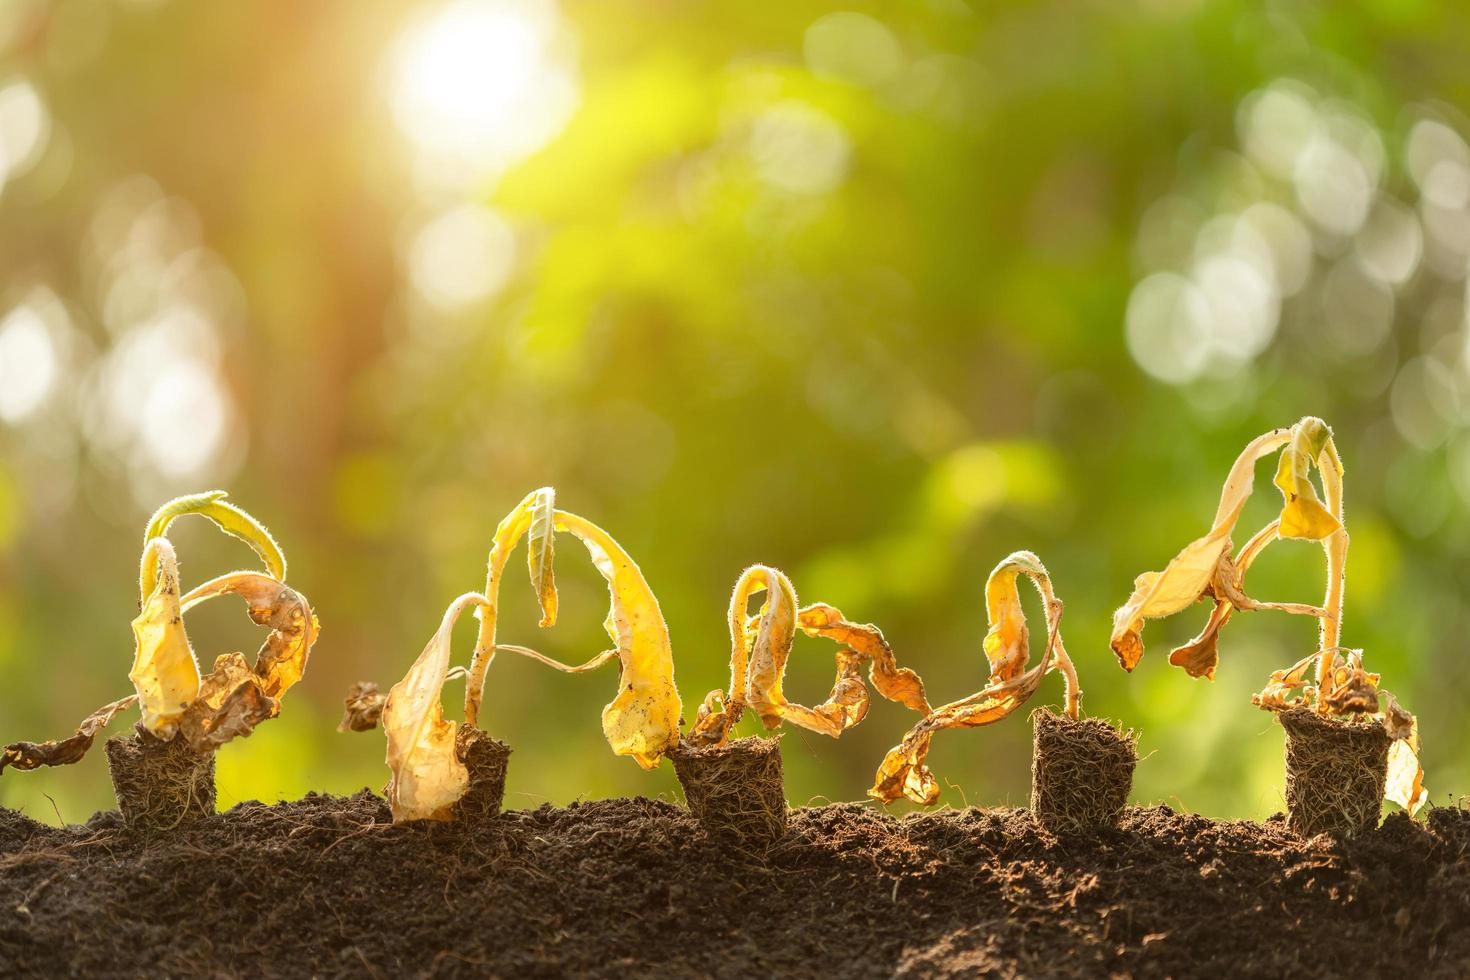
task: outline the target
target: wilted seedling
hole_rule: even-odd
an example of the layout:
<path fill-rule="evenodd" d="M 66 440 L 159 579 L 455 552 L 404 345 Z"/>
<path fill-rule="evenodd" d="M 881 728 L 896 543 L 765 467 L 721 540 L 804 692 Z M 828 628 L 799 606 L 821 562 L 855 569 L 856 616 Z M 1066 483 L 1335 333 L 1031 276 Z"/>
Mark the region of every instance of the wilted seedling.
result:
<path fill-rule="evenodd" d="M 874 687 L 884 697 L 925 714 L 930 710 L 921 679 L 911 670 L 897 665 L 892 649 L 876 626 L 851 622 L 836 608 L 820 602 L 800 609 L 794 587 L 783 571 L 757 564 L 742 573 L 732 594 L 728 618 L 732 647 L 729 691 L 711 691 L 704 700 L 689 733 L 673 758 L 690 807 L 707 829 L 753 839 L 777 837 L 785 827 L 785 803 L 778 741 L 756 738 L 729 741 L 730 733 L 747 709 L 755 712 L 769 731 L 788 723 L 836 738 L 861 721 L 869 709 L 869 695 L 862 673 L 865 664 Z M 783 690 L 784 675 L 798 628 L 809 636 L 837 641 L 835 682 L 827 700 L 813 708 L 789 701 Z M 756 615 L 748 615 L 749 600 L 764 591 L 766 598 Z"/>
<path fill-rule="evenodd" d="M 135 657 L 129 676 L 136 693 L 101 708 L 83 720 L 72 737 L 41 743 L 22 742 L 9 745 L 0 756 L 0 768 L 28 769 L 76 763 L 88 752 L 97 734 L 118 714 L 136 704 L 142 713 L 135 735 L 109 740 L 108 754 L 120 808 L 130 824 L 153 828 L 170 826 L 185 818 L 214 812 L 213 752 L 232 738 L 248 736 L 259 723 L 279 714 L 281 696 L 300 679 L 320 627 L 305 598 L 284 584 L 286 565 L 282 552 L 263 525 L 227 501 L 221 490 L 170 500 L 148 522 L 140 567 L 141 613 L 134 619 Z M 181 595 L 175 549 L 165 534 L 173 520 L 188 513 L 207 517 L 224 531 L 247 542 L 264 560 L 269 574 L 246 571 L 230 572 Z M 231 594 L 244 598 L 251 620 L 272 630 L 251 666 L 240 652 L 218 656 L 210 673 L 202 676 L 184 626 L 183 614 L 208 599 Z"/>
<path fill-rule="evenodd" d="M 490 554 L 486 591 L 462 595 L 449 606 L 438 629 L 403 679 L 384 698 L 362 683 L 349 694 L 343 730 L 371 729 L 378 714 L 388 740 L 387 762 L 391 772 L 386 794 L 396 822 L 423 819 L 445 820 L 474 813 L 493 814 L 500 808 L 509 749 L 477 727 L 486 674 L 497 651 L 524 655 L 564 672 L 584 673 L 616 658 L 620 666 L 618 694 L 602 711 L 603 731 L 615 754 L 631 756 L 645 768 L 652 768 L 677 744 L 681 706 L 673 681 L 673 666 L 668 632 L 656 599 L 636 564 L 607 532 L 577 515 L 554 508 L 554 490 L 545 487 L 528 495 L 498 526 Z M 500 643 L 496 639 L 499 587 L 508 558 L 523 536 L 529 540 L 528 566 L 541 608 L 541 627 L 554 626 L 559 606 L 553 572 L 555 531 L 568 532 L 582 541 L 609 587 L 610 609 L 605 626 L 616 647 L 574 667 L 520 646 Z M 468 671 L 450 669 L 450 646 L 455 622 L 470 608 L 480 618 L 480 631 Z M 466 678 L 464 725 L 444 719 L 440 693 L 446 680 Z"/>
<path fill-rule="evenodd" d="M 1415 720 L 1386 692 L 1379 691 L 1377 675 L 1363 671 L 1361 651 L 1348 651 L 1339 644 L 1348 537 L 1343 521 L 1343 468 L 1328 425 L 1308 416 L 1289 429 L 1276 429 L 1253 440 L 1235 461 L 1225 484 L 1211 531 L 1181 551 L 1163 571 L 1140 574 L 1129 601 L 1115 613 L 1112 646 L 1125 669 L 1132 670 L 1143 654 L 1141 632 L 1146 619 L 1167 617 L 1205 598 L 1215 605 L 1201 634 L 1172 652 L 1169 660 L 1194 676 L 1213 678 L 1218 664 L 1218 635 L 1236 610 L 1275 610 L 1314 617 L 1319 621 L 1319 648 L 1287 670 L 1276 671 L 1253 702 L 1277 713 L 1288 735 L 1287 799 L 1291 826 L 1305 833 L 1328 829 L 1351 834 L 1376 824 L 1384 795 L 1414 813 L 1425 802 Z M 1244 575 L 1266 546 L 1279 539 L 1318 541 L 1326 553 L 1327 583 L 1323 606 L 1256 601 L 1245 593 Z M 1231 537 L 1253 488 L 1255 463 L 1281 450 L 1274 483 L 1284 496 L 1282 512 L 1235 551 Z M 1310 475 L 1315 467 L 1322 483 L 1320 497 Z M 1388 704 L 1380 712 L 1380 694 Z"/>
<path fill-rule="evenodd" d="M 1008 556 L 991 571 L 985 589 L 989 627 L 983 646 L 990 670 L 988 682 L 980 692 L 930 711 L 882 761 L 868 795 L 887 804 L 902 797 L 926 806 L 936 802 L 941 787 L 926 762 L 933 735 L 943 729 L 980 727 L 998 722 L 1014 713 L 1036 692 L 1048 671 L 1061 671 L 1065 680 L 1065 720 L 1044 730 L 1050 738 L 1042 740 L 1043 727 L 1038 723 L 1038 752 L 1056 760 L 1055 765 L 1038 764 L 1035 773 L 1041 781 L 1033 786 L 1033 808 L 1049 823 L 1054 812 L 1068 826 L 1094 823 L 1113 812 L 1112 804 L 1102 807 L 1100 819 L 1076 813 L 1077 802 L 1091 792 L 1110 801 L 1116 794 L 1111 786 L 1080 786 L 1088 770 L 1097 768 L 1089 758 L 1086 739 L 1073 739 L 1069 733 L 1094 723 L 1079 721 L 1081 691 L 1074 666 L 1066 650 L 1059 627 L 1064 605 L 1055 594 L 1047 569 L 1033 552 L 1019 551 Z M 1028 669 L 1031 656 L 1029 631 L 1020 597 L 1018 578 L 1028 577 L 1041 597 L 1046 617 L 1047 636 L 1039 664 Z M 1130 786 L 1132 767 L 1119 774 L 1113 765 L 1113 783 L 1122 778 L 1120 808 Z M 1061 784 L 1069 778 L 1079 781 L 1074 789 Z M 1079 798 L 1074 790 L 1086 790 Z M 1050 772 L 1056 779 L 1042 778 Z"/>

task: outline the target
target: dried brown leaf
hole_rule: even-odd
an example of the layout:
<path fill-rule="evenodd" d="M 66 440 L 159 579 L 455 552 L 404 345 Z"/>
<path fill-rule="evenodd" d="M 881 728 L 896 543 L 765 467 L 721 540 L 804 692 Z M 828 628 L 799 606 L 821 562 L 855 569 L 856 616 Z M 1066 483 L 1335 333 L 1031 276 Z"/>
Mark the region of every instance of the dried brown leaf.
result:
<path fill-rule="evenodd" d="M 179 723 L 179 732 L 196 752 L 211 752 L 234 738 L 249 736 L 258 724 L 279 714 L 281 701 L 266 694 L 261 681 L 242 654 L 236 652 L 218 656 L 213 669 L 203 680 L 198 698 L 186 710 Z"/>
<path fill-rule="evenodd" d="M 31 770 L 39 767 L 69 765 L 80 761 L 91 747 L 97 734 L 119 713 L 137 704 L 137 695 L 133 694 L 99 708 L 81 722 L 73 735 L 66 738 L 39 743 L 31 742 L 18 742 L 7 745 L 0 753 L 0 773 L 8 766 L 20 770 Z"/>
<path fill-rule="evenodd" d="M 378 684 L 368 681 L 360 681 L 353 685 L 344 699 L 344 716 L 338 727 L 338 732 L 359 731 L 369 731 L 379 726 L 387 697 L 379 691 Z"/>

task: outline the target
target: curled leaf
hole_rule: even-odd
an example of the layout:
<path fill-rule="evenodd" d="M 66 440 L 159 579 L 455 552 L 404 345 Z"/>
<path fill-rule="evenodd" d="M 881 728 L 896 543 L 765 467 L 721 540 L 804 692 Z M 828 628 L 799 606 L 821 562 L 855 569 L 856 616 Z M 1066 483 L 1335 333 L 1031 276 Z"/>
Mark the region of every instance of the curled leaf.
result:
<path fill-rule="evenodd" d="M 403 679 L 391 688 L 382 709 L 381 722 L 387 737 L 387 761 L 391 774 L 386 793 L 395 823 L 421 819 L 449 820 L 453 807 L 468 787 L 468 771 L 455 750 L 459 724 L 444 719 L 440 692 L 448 674 L 452 633 L 458 619 L 465 609 L 483 605 L 487 600 L 477 592 L 460 596 L 447 608 L 440 625 Z"/>
<path fill-rule="evenodd" d="M 233 572 L 200 585 L 184 597 L 182 605 L 183 612 L 213 597 L 232 594 L 246 600 L 248 614 L 254 622 L 272 630 L 259 651 L 252 671 L 266 696 L 278 699 L 301 679 L 320 628 L 319 622 L 303 595 L 274 578 L 251 572 Z"/>
<path fill-rule="evenodd" d="M 184 628 L 180 600 L 177 561 L 173 547 L 165 537 L 154 537 L 145 548 L 145 565 L 151 558 L 157 571 L 155 585 L 147 595 L 141 611 L 132 623 L 135 640 L 135 656 L 129 676 L 136 690 L 144 728 L 157 737 L 166 740 L 174 735 L 184 712 L 198 695 L 200 684 L 199 668 Z"/>
<path fill-rule="evenodd" d="M 604 625 L 615 645 L 621 668 L 618 695 L 603 709 L 602 720 L 605 735 L 615 754 L 631 756 L 644 768 L 655 768 L 663 755 L 678 744 L 682 707 L 674 682 L 670 636 L 657 601 L 637 565 L 606 531 L 579 516 L 561 510 L 555 512 L 555 529 L 576 535 L 586 547 L 594 565 L 609 585 L 610 609 Z"/>
<path fill-rule="evenodd" d="M 880 630 L 872 624 L 859 624 L 848 621 L 838 608 L 822 603 L 815 603 L 798 611 L 798 626 L 810 636 L 821 636 L 841 644 L 869 663 L 869 678 L 880 695 L 922 714 L 928 714 L 930 707 L 922 680 L 912 669 L 898 666 L 893 650 Z"/>
<path fill-rule="evenodd" d="M 934 733 L 943 729 L 986 726 L 1011 715 L 1034 694 L 1048 670 L 1061 669 L 1066 679 L 1067 712 L 1077 718 L 1081 695 L 1074 669 L 1059 632 L 1063 605 L 1055 595 L 1047 571 L 1035 554 L 1023 551 L 1008 556 L 992 570 L 986 584 L 987 612 L 990 623 L 984 647 L 992 672 L 985 688 L 973 695 L 933 710 L 907 733 L 899 745 L 889 751 L 878 768 L 869 796 L 888 804 L 902 796 L 922 805 L 932 804 L 939 796 L 940 786 L 925 762 Z M 1029 655 L 1029 635 L 1016 581 L 1022 575 L 1029 577 L 1044 601 L 1047 619 L 1047 640 L 1039 665 L 1026 671 Z"/>
<path fill-rule="evenodd" d="M 242 509 L 225 500 L 226 491 L 215 490 L 176 498 L 163 505 L 151 517 L 145 530 L 143 558 L 141 564 L 141 593 L 145 596 L 153 591 L 158 567 L 147 547 L 153 539 L 165 536 L 171 523 L 181 515 L 196 514 L 208 518 L 226 533 L 245 542 L 260 556 L 271 576 L 282 581 L 286 576 L 286 560 L 281 549 L 264 525 Z"/>
<path fill-rule="evenodd" d="M 80 761 L 91 747 L 97 734 L 119 713 L 137 703 L 137 695 L 130 695 L 96 710 L 79 724 L 74 734 L 66 738 L 39 743 L 31 742 L 18 742 L 7 745 L 0 753 L 0 773 L 8 766 L 20 770 L 31 770 L 39 767 L 67 765 Z"/>
<path fill-rule="evenodd" d="M 379 726 L 387 696 L 380 693 L 376 682 L 355 682 L 344 699 L 344 717 L 337 727 L 339 732 L 371 730 Z"/>
<path fill-rule="evenodd" d="M 787 576 L 778 569 L 756 564 L 742 574 L 732 594 L 728 617 L 732 644 L 730 691 L 713 691 L 704 699 L 688 737 L 695 744 L 720 744 L 725 740 L 747 706 L 757 712 L 769 730 L 788 722 L 836 738 L 863 719 L 869 707 L 869 694 L 861 672 L 866 663 L 874 686 L 883 696 L 926 714 L 930 710 L 921 679 L 910 669 L 898 667 L 891 647 L 876 626 L 849 622 L 837 608 L 820 603 L 798 610 L 795 590 Z M 788 701 L 783 690 L 784 675 L 798 625 L 808 635 L 826 637 L 842 645 L 836 655 L 836 679 L 825 702 L 811 707 Z M 764 591 L 767 597 L 756 616 L 745 616 L 749 598 Z"/>

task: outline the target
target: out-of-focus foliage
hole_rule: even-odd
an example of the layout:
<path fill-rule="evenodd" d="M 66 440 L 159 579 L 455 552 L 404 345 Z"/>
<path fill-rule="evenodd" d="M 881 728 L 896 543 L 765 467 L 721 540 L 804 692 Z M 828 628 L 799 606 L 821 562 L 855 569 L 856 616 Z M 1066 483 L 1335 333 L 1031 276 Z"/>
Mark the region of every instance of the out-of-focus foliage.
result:
<path fill-rule="evenodd" d="M 350 681 L 401 676 L 451 598 L 480 577 L 495 524 L 527 487 L 551 484 L 625 543 L 661 600 L 686 704 L 724 682 L 728 582 L 762 560 L 884 635 L 940 704 L 974 689 L 974 644 L 986 571 L 1019 547 L 1042 553 L 1067 604 L 1069 649 L 1087 683 L 1086 713 L 1125 719 L 1142 737 L 1136 794 L 1223 816 L 1261 816 L 1281 808 L 1281 733 L 1247 700 L 1268 672 L 1312 652 L 1316 631 L 1305 617 L 1241 617 L 1213 684 L 1147 657 L 1129 677 L 1109 653 L 1110 614 L 1140 568 L 1161 568 L 1215 504 L 1221 469 L 1256 432 L 1308 414 L 1330 419 L 1348 472 L 1353 571 L 1342 634 L 1415 710 L 1436 792 L 1470 790 L 1470 689 L 1430 680 L 1458 675 L 1470 619 L 1470 400 L 1465 274 L 1470 248 L 1468 13 L 1415 0 L 1345 4 L 1252 2 L 785 4 L 605 0 L 186 4 L 177 0 L 6 0 L 0 10 L 0 738 L 64 731 L 110 697 L 131 650 L 137 530 L 157 500 L 204 485 L 227 487 L 270 519 L 327 630 L 284 716 L 219 752 L 221 802 L 382 785 L 381 742 L 333 731 Z M 673 790 L 673 774 L 620 764 L 603 750 L 597 715 L 607 691 L 501 657 L 483 715 L 515 749 L 506 804 Z M 882 702 L 840 742 L 793 732 L 783 742 L 789 797 L 856 798 L 910 717 Z M 1015 723 L 937 743 L 929 760 L 953 803 L 1023 801 L 1029 730 Z M 0 803 L 77 821 L 110 801 L 105 773 L 92 763 L 0 779 Z M 578 563 L 562 569 L 560 626 L 541 647 L 576 661 L 605 649 L 601 577 Z M 1271 549 L 1251 570 L 1260 594 L 1315 602 L 1324 570 L 1313 549 Z M 195 582 L 236 566 L 239 544 L 183 521 L 172 534 Z M 229 608 L 190 614 L 195 645 L 224 651 L 253 643 Z M 528 583 L 513 575 L 500 625 L 506 636 L 533 636 L 539 607 Z M 1179 646 L 1207 622 L 1205 604 L 1149 627 L 1150 642 Z M 823 689 L 822 658 L 792 659 L 791 689 Z M 1271 502 L 1251 500 L 1242 527 L 1269 521 Z"/>

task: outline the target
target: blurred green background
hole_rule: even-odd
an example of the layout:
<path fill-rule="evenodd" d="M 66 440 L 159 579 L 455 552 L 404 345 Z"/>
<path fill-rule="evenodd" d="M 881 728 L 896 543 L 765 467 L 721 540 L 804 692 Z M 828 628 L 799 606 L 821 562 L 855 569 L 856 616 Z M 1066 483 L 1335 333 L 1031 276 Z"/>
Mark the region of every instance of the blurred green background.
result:
<path fill-rule="evenodd" d="M 939 704 L 981 686 L 984 575 L 1009 550 L 1033 548 L 1052 568 L 1090 711 L 1138 728 L 1143 755 L 1133 796 L 1222 817 L 1262 817 L 1282 808 L 1281 734 L 1248 694 L 1315 646 L 1312 622 L 1262 613 L 1235 618 L 1214 684 L 1169 667 L 1166 652 L 1205 622 L 1206 605 L 1145 631 L 1150 653 L 1129 677 L 1106 648 L 1110 616 L 1139 574 L 1206 530 L 1226 469 L 1249 437 L 1311 412 L 1333 423 L 1346 465 L 1351 544 L 1345 639 L 1420 718 L 1432 801 L 1470 790 L 1470 684 L 1461 675 L 1470 616 L 1470 387 L 1465 282 L 1470 243 L 1469 19 L 1425 0 L 1319 3 L 1126 2 L 782 4 L 639 0 L 187 3 L 176 0 L 4 0 L 0 29 L 0 739 L 61 737 L 92 708 L 127 693 L 138 549 L 145 516 L 167 496 L 218 485 L 273 527 L 324 626 L 308 672 L 277 720 L 219 753 L 220 803 L 383 786 L 382 735 L 334 732 L 349 683 L 400 677 L 456 594 L 479 587 L 495 522 L 531 488 L 554 483 L 561 503 L 610 529 L 641 563 L 670 623 L 686 717 L 728 671 L 724 609 L 737 573 L 753 561 L 785 567 L 802 595 L 879 624 Z M 598 722 L 615 674 L 567 677 L 503 656 L 489 677 L 486 726 L 514 746 L 507 805 L 676 791 L 670 766 L 650 774 L 608 752 Z M 861 799 L 877 763 L 914 717 L 883 702 L 841 742 L 793 730 L 784 740 L 789 799 Z M 1029 784 L 1030 725 L 1022 718 L 938 737 L 931 759 L 951 804 L 1024 804 Z M 507 585 L 500 638 L 577 660 L 604 649 L 605 588 L 575 548 L 562 549 L 563 623 L 539 636 L 531 590 L 518 572 Z M 48 820 L 80 821 L 112 800 L 101 751 L 73 768 L 0 776 L 0 802 Z M 1251 573 L 1256 596 L 1317 601 L 1324 562 L 1312 545 L 1281 543 Z M 175 534 L 187 584 L 247 562 L 249 553 L 195 519 Z M 237 605 L 190 614 L 200 659 L 261 641 Z M 800 639 L 786 690 L 818 702 L 831 684 L 831 647 Z M 1246 522 L 1258 527 L 1277 506 L 1264 466 Z M 1055 676 L 1034 703 L 1060 700 Z"/>

